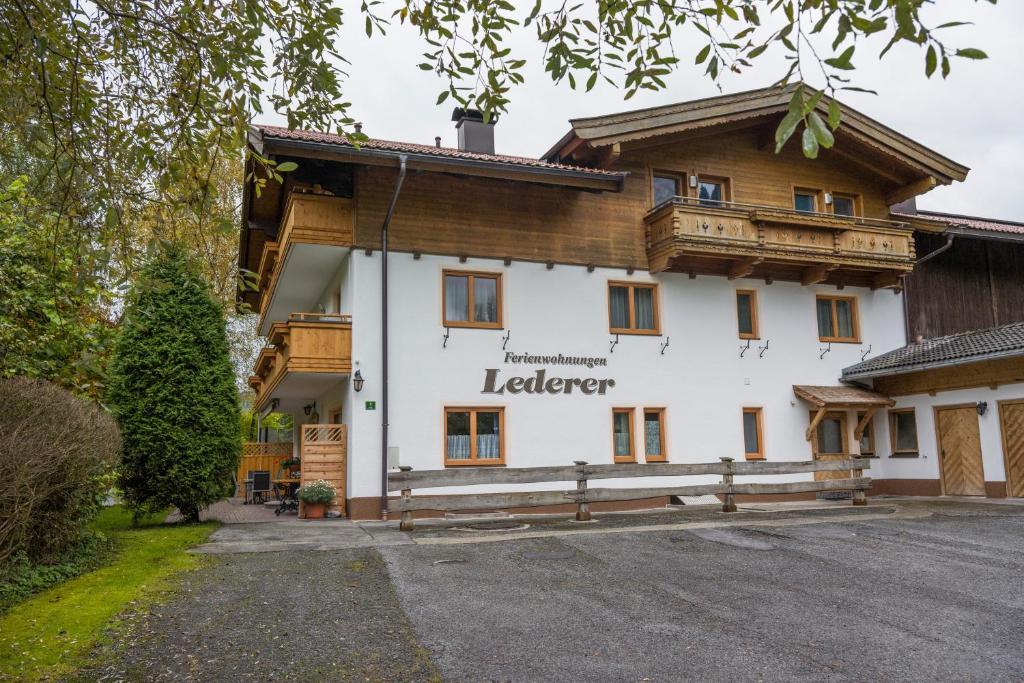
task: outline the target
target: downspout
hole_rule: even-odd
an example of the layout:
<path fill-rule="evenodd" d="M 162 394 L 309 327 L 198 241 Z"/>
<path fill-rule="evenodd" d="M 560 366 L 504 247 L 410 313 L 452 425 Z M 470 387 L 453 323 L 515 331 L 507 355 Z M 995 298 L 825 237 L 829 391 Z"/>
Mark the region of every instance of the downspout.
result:
<path fill-rule="evenodd" d="M 914 271 L 920 265 L 945 252 L 952 248 L 956 235 L 955 233 L 946 232 L 946 243 L 937 249 L 927 254 L 916 261 L 914 265 Z M 912 342 L 910 329 L 909 308 L 908 300 L 906 292 L 904 287 L 903 296 L 903 308 L 905 324 L 905 339 L 908 344 Z"/>
<path fill-rule="evenodd" d="M 399 172 L 388 209 L 381 227 L 381 254 L 382 258 L 381 275 L 381 337 L 382 365 L 381 416 L 382 420 L 381 441 L 381 518 L 387 520 L 388 474 L 388 456 L 389 400 L 388 327 L 388 228 L 406 175 L 407 155 L 399 156 Z"/>

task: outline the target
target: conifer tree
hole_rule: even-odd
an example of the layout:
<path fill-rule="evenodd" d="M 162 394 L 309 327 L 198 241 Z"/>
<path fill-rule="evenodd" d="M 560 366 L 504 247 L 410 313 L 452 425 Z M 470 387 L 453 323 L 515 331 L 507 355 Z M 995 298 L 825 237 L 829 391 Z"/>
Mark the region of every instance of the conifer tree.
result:
<path fill-rule="evenodd" d="M 156 510 L 173 504 L 187 520 L 197 521 L 200 509 L 230 494 L 241 451 L 239 400 L 230 358 L 223 314 L 198 268 L 179 246 L 163 246 L 144 268 L 130 294 L 115 345 L 109 373 L 109 401 L 121 426 L 124 442 L 119 480 L 128 504 L 136 510 Z"/>

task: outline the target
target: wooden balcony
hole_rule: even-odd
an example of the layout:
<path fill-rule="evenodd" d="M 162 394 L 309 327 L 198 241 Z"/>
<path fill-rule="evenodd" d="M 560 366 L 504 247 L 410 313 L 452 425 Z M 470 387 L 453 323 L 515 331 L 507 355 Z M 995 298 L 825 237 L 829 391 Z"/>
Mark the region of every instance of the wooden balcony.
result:
<path fill-rule="evenodd" d="M 273 324 L 268 339 L 269 345 L 261 350 L 254 366 L 254 374 L 249 379 L 249 385 L 256 394 L 255 409 L 262 410 L 274 397 L 282 401 L 307 399 L 318 395 L 327 387 L 351 372 L 351 316 L 335 314 L 294 313 L 284 322 Z"/>
<path fill-rule="evenodd" d="M 353 199 L 324 195 L 293 192 L 289 195 L 275 241 L 266 241 L 260 259 L 258 275 L 260 290 L 259 310 L 261 329 L 266 321 L 278 287 L 287 279 L 292 286 L 290 274 L 285 272 L 295 266 L 294 270 L 301 273 L 310 261 L 315 268 L 323 259 L 317 257 L 315 250 L 325 247 L 348 248 L 353 245 L 354 225 L 354 206 Z M 321 290 L 313 291 L 323 283 L 310 282 L 311 290 L 297 294 L 314 298 Z M 313 280 L 304 276 L 303 280 Z"/>
<path fill-rule="evenodd" d="M 902 277 L 912 271 L 915 260 L 913 232 L 907 224 L 892 221 L 801 212 L 787 209 L 724 202 L 714 206 L 702 205 L 692 198 L 677 197 L 650 211 L 645 218 L 649 268 L 652 273 L 667 271 L 727 276 L 731 279 L 745 277 L 797 281 L 806 285 L 824 282 L 832 284 L 879 288 L 900 286 Z"/>

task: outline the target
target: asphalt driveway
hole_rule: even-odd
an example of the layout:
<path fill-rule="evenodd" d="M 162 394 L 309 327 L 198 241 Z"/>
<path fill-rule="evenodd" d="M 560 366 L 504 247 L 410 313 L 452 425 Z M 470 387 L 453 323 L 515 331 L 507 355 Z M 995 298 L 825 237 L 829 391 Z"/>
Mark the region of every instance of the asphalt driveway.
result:
<path fill-rule="evenodd" d="M 540 523 L 507 534 L 425 527 L 410 537 L 377 525 L 361 532 L 343 526 L 321 528 L 329 542 L 314 544 L 288 527 L 244 524 L 225 533 L 204 568 L 189 575 L 177 595 L 148 614 L 129 617 L 95 667 L 74 680 L 205 681 L 247 680 L 388 681 L 796 681 L 1023 681 L 1024 670 L 1024 506 L 949 502 L 874 504 L 867 509 L 757 511 L 727 516 L 708 511 L 605 518 L 596 524 Z M 292 541 L 292 549 L 258 553 L 259 539 L 277 549 Z"/>
<path fill-rule="evenodd" d="M 1024 681 L 1024 520 L 1021 507 L 947 505 L 928 518 L 845 523 L 693 529 L 684 531 L 564 536 L 488 544 L 396 546 L 381 549 L 402 604 L 423 646 L 432 653 L 445 681 L 725 681 L 769 680 Z"/>

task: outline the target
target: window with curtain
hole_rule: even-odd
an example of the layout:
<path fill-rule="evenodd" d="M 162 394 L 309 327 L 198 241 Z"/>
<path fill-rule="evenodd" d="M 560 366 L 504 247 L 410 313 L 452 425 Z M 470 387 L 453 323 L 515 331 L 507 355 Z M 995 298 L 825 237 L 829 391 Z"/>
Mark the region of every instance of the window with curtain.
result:
<path fill-rule="evenodd" d="M 445 408 L 445 466 L 504 464 L 503 434 L 504 408 L 482 407 L 480 408 Z"/>
<path fill-rule="evenodd" d="M 657 206 L 677 196 L 682 194 L 682 176 L 671 174 L 655 174 L 653 177 L 653 188 L 654 206 Z"/>
<path fill-rule="evenodd" d="M 667 460 L 665 449 L 664 428 L 664 409 L 658 408 L 644 409 L 644 434 L 645 458 L 647 462 L 663 462 Z"/>
<path fill-rule="evenodd" d="M 816 299 L 816 309 L 819 337 L 820 341 L 846 342 L 859 342 L 859 331 L 857 318 L 856 299 L 852 297 L 843 297 L 818 295 Z"/>
<path fill-rule="evenodd" d="M 846 216 L 856 216 L 856 204 L 855 197 L 846 195 L 833 194 L 832 208 L 835 215 Z"/>
<path fill-rule="evenodd" d="M 794 193 L 794 209 L 801 212 L 817 212 L 817 193 L 809 190 L 796 190 Z"/>
<path fill-rule="evenodd" d="M 837 414 L 827 414 L 818 424 L 816 429 L 815 454 L 820 455 L 832 455 L 845 454 L 845 415 Z"/>
<path fill-rule="evenodd" d="M 757 292 L 754 290 L 737 290 L 736 297 L 738 328 L 739 337 L 743 339 L 759 339 L 757 312 Z"/>
<path fill-rule="evenodd" d="M 889 415 L 890 425 L 890 435 L 893 455 L 918 455 L 918 444 L 916 422 L 916 416 L 913 409 L 905 409 L 907 410 L 890 411 Z"/>
<path fill-rule="evenodd" d="M 742 413 L 743 423 L 744 455 L 747 460 L 751 460 L 764 459 L 762 416 L 762 408 L 752 407 L 750 408 L 744 408 Z"/>
<path fill-rule="evenodd" d="M 613 282 L 609 284 L 609 324 L 611 332 L 627 334 L 659 334 L 659 325 L 656 296 L 656 285 Z"/>
<path fill-rule="evenodd" d="M 635 462 L 633 443 L 633 409 L 623 409 L 613 409 L 613 454 L 615 462 Z"/>
<path fill-rule="evenodd" d="M 455 327 L 501 328 L 501 275 L 492 273 L 473 273 L 457 271 L 445 271 L 443 276 L 444 286 L 443 299 L 444 325 Z"/>

